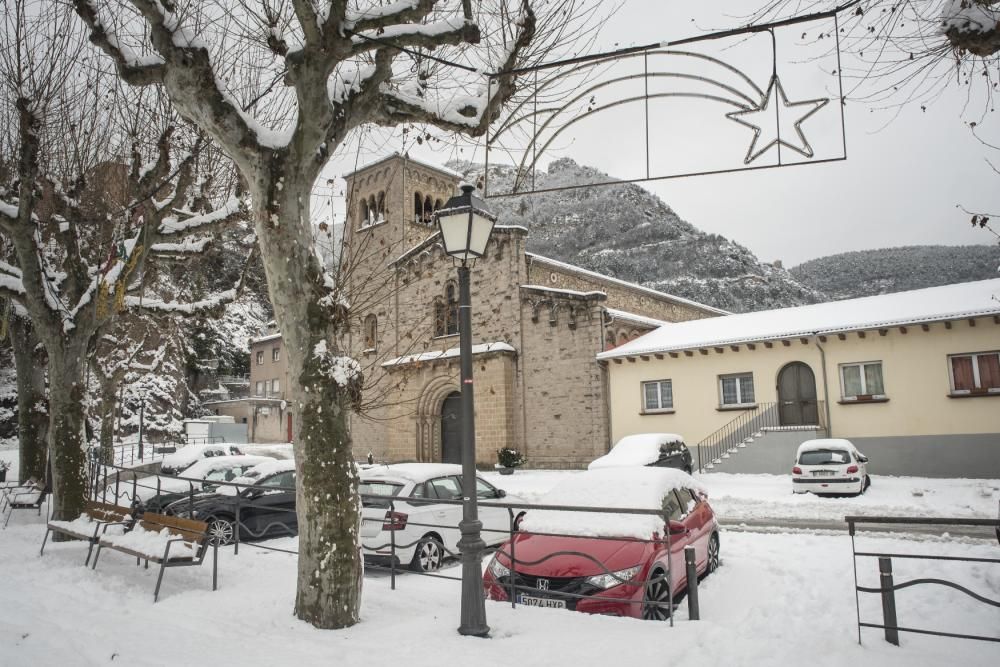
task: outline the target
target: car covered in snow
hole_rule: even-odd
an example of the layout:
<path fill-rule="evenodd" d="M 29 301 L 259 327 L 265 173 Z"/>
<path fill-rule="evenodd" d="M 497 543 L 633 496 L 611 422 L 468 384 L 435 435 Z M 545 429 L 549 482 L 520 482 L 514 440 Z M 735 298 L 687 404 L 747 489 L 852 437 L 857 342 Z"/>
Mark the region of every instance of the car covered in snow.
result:
<path fill-rule="evenodd" d="M 209 444 L 187 445 L 164 457 L 161 462 L 160 473 L 176 476 L 199 460 L 213 457 L 243 454 L 242 450 L 236 445 L 224 443 Z"/>
<path fill-rule="evenodd" d="M 462 466 L 453 464 L 403 463 L 376 466 L 361 470 L 359 492 L 362 497 L 362 544 L 365 558 L 374 562 L 387 561 L 394 556 L 399 563 L 419 572 L 438 571 L 446 558 L 457 553 L 460 535 L 458 526 L 463 514 L 462 503 L 441 503 L 436 500 L 462 501 Z M 480 506 L 478 513 L 482 526 L 482 538 L 489 545 L 499 544 L 508 539 L 512 525 L 512 513 L 506 508 Z M 522 502 L 477 476 L 476 491 L 478 499 L 485 502 Z"/>
<path fill-rule="evenodd" d="M 128 507 L 137 504 L 145 511 L 160 513 L 174 502 L 191 494 L 198 494 L 216 489 L 219 481 L 230 481 L 241 476 L 255 466 L 275 460 L 265 456 L 239 455 L 233 456 L 223 455 L 199 460 L 181 472 L 180 478 L 161 475 L 139 478 L 134 485 L 130 482 L 121 482 L 118 486 L 117 504 Z M 105 497 L 115 498 L 115 486 L 109 486 Z"/>
<path fill-rule="evenodd" d="M 168 506 L 168 512 L 182 518 L 190 518 L 206 522 L 209 534 L 219 539 L 221 544 L 230 544 L 236 540 L 237 522 L 239 527 L 239 541 L 248 541 L 276 537 L 297 535 L 297 521 L 295 495 L 295 462 L 291 460 L 272 460 L 253 467 L 242 476 L 231 480 L 231 485 L 221 485 L 212 493 L 196 495 L 193 499 L 185 497 Z"/>
<path fill-rule="evenodd" d="M 692 457 L 681 435 L 669 433 L 643 433 L 626 436 L 620 439 L 607 454 L 591 462 L 587 468 L 591 470 L 605 468 L 628 466 L 648 466 L 677 468 L 690 474 L 693 470 Z"/>
<path fill-rule="evenodd" d="M 514 537 L 498 549 L 485 570 L 483 582 L 488 599 L 507 601 L 513 593 L 518 604 L 575 610 L 590 613 L 658 620 L 668 619 L 671 605 L 687 588 L 684 547 L 694 546 L 698 574 L 709 574 L 720 565 L 719 525 L 702 486 L 689 474 L 672 468 L 621 467 L 591 470 L 566 478 L 538 501 L 540 505 L 602 508 L 604 512 L 534 509 L 527 510 Z M 649 514 L 629 514 L 614 510 L 654 510 Z"/>
<path fill-rule="evenodd" d="M 805 441 L 798 448 L 792 470 L 793 493 L 811 492 L 818 495 L 862 494 L 870 485 L 871 481 L 867 471 L 868 458 L 859 452 L 849 440 L 825 438 Z"/>

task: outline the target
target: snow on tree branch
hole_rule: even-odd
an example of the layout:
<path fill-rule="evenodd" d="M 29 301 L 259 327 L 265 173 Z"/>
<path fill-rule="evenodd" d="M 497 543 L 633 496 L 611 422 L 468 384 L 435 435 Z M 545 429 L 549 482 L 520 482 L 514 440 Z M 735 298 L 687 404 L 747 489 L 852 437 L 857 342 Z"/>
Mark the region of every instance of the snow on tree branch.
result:
<path fill-rule="evenodd" d="M 158 312 L 191 315 L 218 310 L 223 306 L 234 301 L 238 298 L 238 290 L 234 288 L 215 294 L 208 298 L 190 302 L 166 301 L 154 299 L 145 299 L 135 296 L 126 296 L 125 305 L 130 308 L 139 308 Z"/>
<path fill-rule="evenodd" d="M 158 228 L 158 234 L 162 236 L 168 236 L 199 231 L 203 231 L 212 226 L 226 223 L 232 221 L 243 213 L 240 201 L 235 197 L 230 197 L 221 207 L 209 213 L 194 215 L 183 220 L 178 220 L 176 216 L 171 216 L 164 219 Z"/>
<path fill-rule="evenodd" d="M 133 86 L 144 86 L 163 82 L 165 72 L 163 59 L 156 56 L 137 56 L 127 47 L 121 44 L 113 34 L 107 32 L 98 14 L 96 6 L 88 0 L 79 0 L 75 3 L 78 13 L 90 29 L 90 41 L 110 56 L 114 61 L 123 80 Z"/>

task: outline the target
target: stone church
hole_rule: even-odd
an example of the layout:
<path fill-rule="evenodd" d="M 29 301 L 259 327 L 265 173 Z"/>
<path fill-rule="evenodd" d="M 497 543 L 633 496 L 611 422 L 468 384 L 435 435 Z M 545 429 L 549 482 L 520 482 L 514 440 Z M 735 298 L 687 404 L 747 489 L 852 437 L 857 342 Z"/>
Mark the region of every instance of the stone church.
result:
<path fill-rule="evenodd" d="M 594 355 L 666 323 L 715 316 L 723 311 L 526 252 L 528 229 L 504 225 L 501 218 L 494 229 L 486 255 L 472 266 L 471 280 L 477 464 L 493 465 L 499 447 L 514 447 L 526 455 L 530 468 L 579 468 L 609 449 L 608 376 Z M 460 454 L 458 292 L 456 267 L 440 245 L 432 214 L 457 192 L 461 174 L 396 154 L 347 174 L 348 208 L 341 265 L 351 307 L 352 323 L 347 346 L 365 370 L 364 408 L 351 422 L 356 459 L 361 460 L 370 452 L 380 461 L 459 462 Z"/>

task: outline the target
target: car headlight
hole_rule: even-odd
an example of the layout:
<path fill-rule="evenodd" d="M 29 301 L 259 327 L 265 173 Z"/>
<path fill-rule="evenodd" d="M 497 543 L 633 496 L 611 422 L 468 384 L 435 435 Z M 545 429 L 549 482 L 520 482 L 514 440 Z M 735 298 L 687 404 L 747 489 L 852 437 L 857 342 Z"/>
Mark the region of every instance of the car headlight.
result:
<path fill-rule="evenodd" d="M 489 572 L 497 579 L 506 577 L 510 575 L 510 569 L 499 562 L 495 556 L 494 556 L 489 565 Z"/>
<path fill-rule="evenodd" d="M 182 518 L 198 519 L 202 514 L 197 510 L 191 510 L 183 509 L 175 512 L 175 516 Z"/>
<path fill-rule="evenodd" d="M 638 574 L 642 566 L 637 565 L 616 572 L 592 576 L 587 578 L 588 583 L 603 589 L 607 589 L 629 581 Z"/>

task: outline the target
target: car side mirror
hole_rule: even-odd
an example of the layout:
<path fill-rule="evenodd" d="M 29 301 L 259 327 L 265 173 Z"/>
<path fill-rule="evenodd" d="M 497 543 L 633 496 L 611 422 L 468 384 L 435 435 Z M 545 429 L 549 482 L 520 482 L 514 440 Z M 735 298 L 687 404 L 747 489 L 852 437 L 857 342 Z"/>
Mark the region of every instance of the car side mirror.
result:
<path fill-rule="evenodd" d="M 867 456 L 858 454 L 858 461 L 862 463 L 867 463 L 869 460 Z"/>
<path fill-rule="evenodd" d="M 263 494 L 264 490 L 260 488 L 254 487 L 249 487 L 242 491 L 240 495 L 248 499 L 253 499 L 257 498 Z"/>
<path fill-rule="evenodd" d="M 667 529 L 670 535 L 676 535 L 688 533 L 687 529 L 682 522 L 674 520 L 670 520 L 667 525 Z"/>
<path fill-rule="evenodd" d="M 496 489 L 496 492 L 495 497 L 498 498 L 502 498 L 506 497 L 507 493 L 504 489 Z"/>

